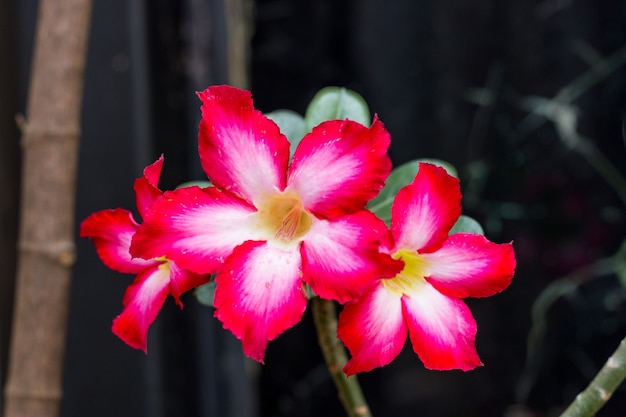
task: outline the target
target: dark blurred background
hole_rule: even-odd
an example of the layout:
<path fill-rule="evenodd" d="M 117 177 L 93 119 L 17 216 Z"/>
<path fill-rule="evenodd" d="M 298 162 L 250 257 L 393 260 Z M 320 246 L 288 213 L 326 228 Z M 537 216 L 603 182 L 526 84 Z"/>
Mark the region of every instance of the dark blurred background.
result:
<path fill-rule="evenodd" d="M 391 0 L 243 0 L 245 65 L 228 59 L 232 32 L 226 17 L 233 12 L 233 0 L 95 0 L 87 64 L 77 204 L 77 224 L 92 212 L 111 207 L 134 208 L 133 179 L 161 153 L 166 154 L 162 189 L 193 179 L 203 179 L 196 150 L 199 103 L 194 93 L 211 85 L 236 81 L 252 90 L 256 107 L 265 112 L 285 107 L 303 113 L 313 94 L 326 85 L 345 86 L 360 93 L 392 134 L 391 157 L 395 165 L 421 157 L 446 159 L 458 168 L 464 193 L 464 211 L 482 222 L 489 239 L 499 242 L 514 241 L 519 264 L 512 287 L 496 297 L 468 301 L 478 323 L 477 347 L 485 366 L 471 372 L 427 372 L 408 346 L 391 365 L 359 376 L 374 416 L 469 417 L 547 417 L 557 415 L 589 381 L 626 334 L 626 253 L 618 251 L 626 234 L 626 141 L 623 136 L 626 113 L 626 2 L 615 0 Z M 73 282 L 62 412 L 63 417 L 112 417 L 139 416 L 236 417 L 339 416 L 344 415 L 317 346 L 310 313 L 294 328 L 269 344 L 264 367 L 243 358 L 239 343 L 188 293 L 181 313 L 170 299 L 150 331 L 148 355 L 126 346 L 110 332 L 111 319 L 121 311 L 123 290 L 133 279 L 105 269 L 88 240 L 80 240 Z M 2 274 L 0 278 L 0 376 L 4 382 L 13 286 L 19 175 L 19 136 L 13 116 L 24 111 L 37 6 L 36 0 L 0 1 L 0 133 Z M 626 392 L 622 387 L 598 416 L 625 416 Z"/>

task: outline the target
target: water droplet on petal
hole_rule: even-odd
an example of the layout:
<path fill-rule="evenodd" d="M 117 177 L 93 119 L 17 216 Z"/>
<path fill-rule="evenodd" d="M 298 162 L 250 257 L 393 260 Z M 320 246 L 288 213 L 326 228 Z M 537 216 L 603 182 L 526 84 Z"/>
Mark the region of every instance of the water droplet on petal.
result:
<path fill-rule="evenodd" d="M 271 287 L 271 283 L 270 282 L 266 282 L 265 285 L 265 287 L 269 289 Z"/>

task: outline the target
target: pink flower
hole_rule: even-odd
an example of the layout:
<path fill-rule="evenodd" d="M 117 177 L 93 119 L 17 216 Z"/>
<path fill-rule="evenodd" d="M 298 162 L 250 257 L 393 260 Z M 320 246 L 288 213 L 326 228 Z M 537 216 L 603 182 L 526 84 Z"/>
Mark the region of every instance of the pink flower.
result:
<path fill-rule="evenodd" d="M 183 270 L 173 262 L 162 256 L 147 260 L 131 257 L 129 250 L 132 238 L 139 226 L 134 220 L 131 212 L 119 208 L 96 212 L 82 222 L 80 228 L 80 237 L 90 237 L 95 244 L 98 255 L 106 266 L 121 273 L 136 274 L 136 278 L 126 291 L 123 301 L 124 308 L 121 314 L 114 319 L 112 329 L 115 334 L 132 347 L 147 351 L 147 331 L 162 307 L 168 294 L 172 295 L 182 310 L 183 306 L 180 300 L 181 294 L 208 281 L 211 275 L 202 275 Z M 134 186 L 138 211 L 143 218 L 151 203 L 162 193 L 157 187 L 163 163 L 162 155 L 155 163 L 146 167 L 142 177 L 136 179 Z"/>
<path fill-rule="evenodd" d="M 496 244 L 477 234 L 460 233 L 447 235 L 461 213 L 461 195 L 458 180 L 447 174 L 444 169 L 430 164 L 421 163 L 416 177 L 412 183 L 399 191 L 392 206 L 390 242 L 384 248 L 393 258 L 404 261 L 404 269 L 391 278 L 380 279 L 360 300 L 346 304 L 339 317 L 338 335 L 353 355 L 343 370 L 347 375 L 370 370 L 390 363 L 403 348 L 408 334 L 414 350 L 427 368 L 438 370 L 461 369 L 466 371 L 482 365 L 475 348 L 476 323 L 469 309 L 461 299 L 467 297 L 487 297 L 504 290 L 511 282 L 516 262 L 511 244 Z"/>
<path fill-rule="evenodd" d="M 298 322 L 306 309 L 305 282 L 319 296 L 345 302 L 357 297 L 382 274 L 399 270 L 394 260 L 378 252 L 379 238 L 387 232 L 384 223 L 362 208 L 380 191 L 392 165 L 386 154 L 391 139 L 381 122 L 375 118 L 370 129 L 349 120 L 324 122 L 305 135 L 289 163 L 289 143 L 276 124 L 254 109 L 250 93 L 227 86 L 214 86 L 198 94 L 202 102 L 202 119 L 200 125 L 199 150 L 202 167 L 215 186 L 204 189 L 191 187 L 168 192 L 154 203 L 143 225 L 133 239 L 130 253 L 146 259 L 164 255 L 184 268 L 200 273 L 216 273 L 215 316 L 242 341 L 244 354 L 262 363 L 267 343 Z"/>

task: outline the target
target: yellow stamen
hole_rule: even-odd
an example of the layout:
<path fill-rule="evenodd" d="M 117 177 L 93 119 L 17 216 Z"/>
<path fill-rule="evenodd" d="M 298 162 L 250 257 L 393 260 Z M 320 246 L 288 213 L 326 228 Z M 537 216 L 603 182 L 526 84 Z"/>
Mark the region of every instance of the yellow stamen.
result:
<path fill-rule="evenodd" d="M 284 243 L 288 243 L 297 240 L 306 234 L 312 225 L 312 216 L 305 210 L 299 197 L 294 193 L 287 192 L 271 196 L 261 206 L 259 211 L 261 227 L 265 228 L 271 235 L 275 239 Z"/>
<path fill-rule="evenodd" d="M 425 282 L 424 276 L 426 276 L 428 264 L 427 260 L 416 252 L 404 249 L 402 249 L 392 255 L 393 259 L 400 259 L 404 261 L 405 265 L 402 271 L 392 278 L 382 280 L 383 285 L 389 290 L 400 295 L 405 295 L 412 291 L 418 290 Z"/>

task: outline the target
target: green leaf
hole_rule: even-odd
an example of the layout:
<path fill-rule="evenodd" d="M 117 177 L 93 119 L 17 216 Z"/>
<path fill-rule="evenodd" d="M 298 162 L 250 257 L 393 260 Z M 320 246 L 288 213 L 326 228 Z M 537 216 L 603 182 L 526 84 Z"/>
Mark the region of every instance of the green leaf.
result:
<path fill-rule="evenodd" d="M 443 167 L 450 175 L 454 176 L 458 175 L 456 169 L 450 164 L 444 161 L 436 159 L 417 159 L 405 163 L 393 169 L 387 180 L 385 185 L 377 197 L 368 204 L 367 208 L 388 224 L 389 226 L 391 217 L 391 207 L 396 195 L 400 189 L 411 183 L 414 179 L 418 172 L 419 162 L 428 162 Z"/>
<path fill-rule="evenodd" d="M 211 187 L 212 183 L 209 181 L 203 180 L 199 180 L 197 181 L 191 181 L 180 184 L 177 188 L 182 188 L 194 186 L 199 186 L 197 187 L 204 188 Z"/>
<path fill-rule="evenodd" d="M 282 133 L 286 136 L 290 143 L 290 148 L 292 157 L 295 150 L 305 134 L 305 125 L 304 118 L 296 112 L 285 109 L 281 109 L 265 114 L 265 116 L 274 121 L 279 127 Z"/>
<path fill-rule="evenodd" d="M 451 164 L 449 162 L 438 159 L 432 158 L 421 158 L 417 160 L 417 162 L 421 162 L 430 163 L 441 167 L 445 169 L 449 175 L 458 178 L 458 173 L 455 167 Z"/>
<path fill-rule="evenodd" d="M 309 300 L 316 296 L 316 295 L 312 289 L 309 285 L 305 283 L 304 286 L 304 290 L 306 298 Z"/>
<path fill-rule="evenodd" d="M 368 204 L 367 208 L 389 225 L 391 217 L 391 207 L 394 199 L 399 190 L 413 181 L 418 171 L 418 162 L 414 160 L 403 164 L 393 169 L 386 182 L 384 187 L 375 199 Z"/>
<path fill-rule="evenodd" d="M 216 286 L 216 282 L 213 278 L 211 281 L 196 288 L 194 294 L 200 304 L 210 307 L 214 307 L 214 298 Z"/>
<path fill-rule="evenodd" d="M 314 97 L 307 108 L 305 116 L 305 126 L 306 132 L 310 132 L 312 128 L 325 121 L 330 120 L 342 120 L 349 119 L 360 123 L 368 127 L 371 122 L 369 110 L 366 102 L 358 93 L 344 88 L 336 87 L 326 87 L 319 91 Z"/>
<path fill-rule="evenodd" d="M 450 231 L 449 234 L 450 235 L 457 233 L 468 233 L 479 234 L 484 235 L 484 231 L 481 225 L 474 219 L 470 217 L 465 215 L 461 215 L 455 224 Z"/>

